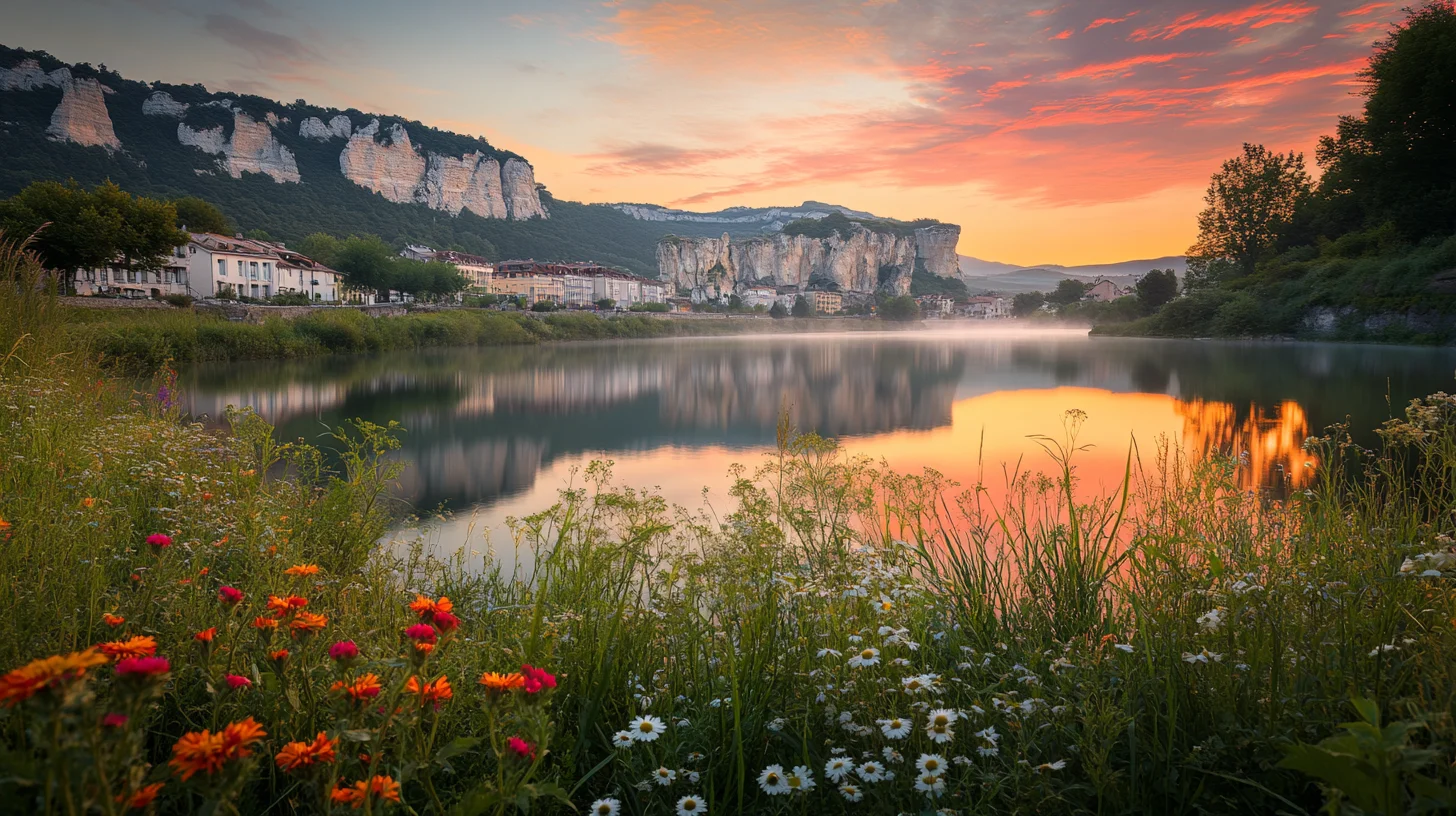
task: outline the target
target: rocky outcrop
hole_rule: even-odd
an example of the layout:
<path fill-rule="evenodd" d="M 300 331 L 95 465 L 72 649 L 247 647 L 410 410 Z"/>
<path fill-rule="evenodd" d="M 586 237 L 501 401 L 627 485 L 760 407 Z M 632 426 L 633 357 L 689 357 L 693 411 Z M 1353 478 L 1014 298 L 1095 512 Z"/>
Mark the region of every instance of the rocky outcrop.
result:
<path fill-rule="evenodd" d="M 184 119 L 189 106 L 176 100 L 168 93 L 164 91 L 157 91 L 149 96 L 143 103 L 142 108 L 143 115 L 162 116 L 178 119 Z"/>
<path fill-rule="evenodd" d="M 843 292 L 907 294 L 917 262 L 936 275 L 953 276 L 956 268 L 955 244 L 960 227 L 945 224 L 916 230 L 913 235 L 873 230 L 854 222 L 846 233 L 836 231 L 824 238 L 780 233 L 768 236 L 732 239 L 726 233 L 720 238 L 664 238 L 658 245 L 659 277 L 709 297 L 725 295 L 752 283 L 836 288 Z M 949 262 L 945 256 L 945 243 L 950 242 Z"/>
<path fill-rule="evenodd" d="M 341 138 L 348 139 L 352 131 L 352 124 L 348 116 L 341 114 L 334 117 L 326 124 L 319 117 L 307 117 L 300 123 L 299 136 L 319 141 L 326 141 L 332 138 Z"/>
<path fill-rule="evenodd" d="M 121 147 L 107 109 L 104 95 L 112 91 L 91 78 L 75 79 L 68 67 L 62 67 L 50 72 L 44 72 L 35 60 L 24 60 L 11 69 L 0 68 L 0 91 L 20 90 L 25 91 L 48 87 L 61 88 L 62 99 L 53 113 L 46 134 L 51 140 L 103 148 L 111 153 Z"/>
<path fill-rule="evenodd" d="M 268 176 L 278 183 L 299 182 L 301 178 L 293 153 L 278 142 L 269 123 L 256 121 L 244 112 L 233 109 L 234 123 L 232 138 L 224 138 L 222 126 L 197 130 L 184 123 L 178 124 L 178 138 L 181 143 L 220 157 L 218 166 L 234 178 L 241 178 L 243 173 L 260 173 Z"/>
<path fill-rule="evenodd" d="M 353 132 L 340 156 L 340 171 L 352 181 L 396 203 L 418 203 L 457 215 L 464 209 L 486 218 L 509 218 L 517 220 L 549 216 L 540 201 L 531 166 L 522 160 L 511 157 L 502 166 L 496 159 L 476 151 L 459 157 L 422 152 L 412 144 L 407 130 L 400 124 L 393 124 L 380 142 L 380 124 L 377 119 Z"/>

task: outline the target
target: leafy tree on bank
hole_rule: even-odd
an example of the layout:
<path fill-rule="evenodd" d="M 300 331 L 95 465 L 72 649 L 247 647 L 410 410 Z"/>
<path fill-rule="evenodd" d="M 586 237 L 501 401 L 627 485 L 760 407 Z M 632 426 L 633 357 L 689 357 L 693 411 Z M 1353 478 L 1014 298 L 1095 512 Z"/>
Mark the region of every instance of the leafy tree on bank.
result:
<path fill-rule="evenodd" d="M 125 269 L 154 270 L 162 268 L 174 247 L 185 244 L 188 236 L 176 228 L 176 210 L 170 202 L 132 196 L 108 181 L 88 192 L 73 181 L 66 184 L 54 182 L 35 182 L 10 199 L 0 202 L 0 228 L 6 235 L 24 237 L 37 232 L 34 248 L 46 267 L 71 280 L 76 270 L 115 264 Z"/>
<path fill-rule="evenodd" d="M 1205 195 L 1205 208 L 1198 216 L 1199 235 L 1194 245 L 1187 250 L 1189 268 L 1185 287 L 1192 288 L 1209 285 L 1228 275 L 1245 276 L 1254 272 L 1256 262 L 1273 247 L 1280 233 L 1291 221 L 1297 208 L 1309 199 L 1313 188 L 1301 153 L 1273 153 L 1263 146 L 1245 143 L 1240 156 L 1227 160 L 1212 178 Z"/>
<path fill-rule="evenodd" d="M 798 318 L 813 316 L 813 308 L 804 296 L 798 295 L 795 300 L 791 312 L 792 316 Z"/>
<path fill-rule="evenodd" d="M 189 232 L 231 235 L 235 233 L 235 228 L 218 207 L 205 200 L 194 196 L 188 196 L 172 200 L 177 215 L 177 226 Z"/>
<path fill-rule="evenodd" d="M 1086 283 L 1073 279 L 1063 279 L 1052 292 L 1045 295 L 1045 302 L 1057 305 L 1065 305 L 1080 302 L 1085 295 L 1089 287 Z"/>
<path fill-rule="evenodd" d="M 1376 44 L 1370 63 L 1360 75 L 1365 82 L 1363 115 L 1340 117 L 1335 136 L 1321 138 L 1315 159 L 1324 170 L 1320 192 L 1331 218 L 1347 231 L 1392 220 L 1409 241 L 1456 232 L 1456 7 L 1448 0 L 1424 4 Z"/>
<path fill-rule="evenodd" d="M 1156 310 L 1178 295 L 1178 281 L 1176 273 L 1173 269 L 1163 270 L 1154 269 L 1139 278 L 1135 286 L 1137 298 L 1148 311 Z"/>
<path fill-rule="evenodd" d="M 901 322 L 913 321 L 920 317 L 920 311 L 919 304 L 909 294 L 883 298 L 878 305 L 878 316 L 883 319 Z"/>
<path fill-rule="evenodd" d="M 769 311 L 770 318 L 781 319 L 789 316 L 789 312 L 783 305 L 781 302 L 775 301 Z"/>
<path fill-rule="evenodd" d="M 1046 301 L 1046 296 L 1041 292 L 1035 291 L 1015 295 L 1012 300 L 1012 315 L 1016 317 L 1024 317 L 1032 314 L 1039 310 Z"/>
<path fill-rule="evenodd" d="M 611 298 L 603 298 L 595 301 L 595 304 L 598 308 L 604 311 L 609 311 L 615 308 L 616 304 L 615 300 Z"/>

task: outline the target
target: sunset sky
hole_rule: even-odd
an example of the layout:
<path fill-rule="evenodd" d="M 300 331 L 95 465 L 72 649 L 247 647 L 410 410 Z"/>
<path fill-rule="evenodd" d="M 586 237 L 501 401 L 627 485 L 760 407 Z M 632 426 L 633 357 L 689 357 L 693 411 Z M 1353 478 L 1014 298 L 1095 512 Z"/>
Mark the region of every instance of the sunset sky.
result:
<path fill-rule="evenodd" d="M 1316 138 L 1358 107 L 1356 73 L 1404 3 L 1349 0 L 992 2 L 988 0 L 524 0 L 379 2 L 370 0 L 52 0 L 9 9 L 0 43 L 50 52 L 64 61 L 102 63 L 132 79 L 166 81 L 406 116 L 441 128 L 476 134 L 527 157 L 554 196 L 591 202 L 648 202 L 691 209 L 794 204 L 813 198 L 899 218 L 932 217 L 962 225 L 961 253 L 1013 263 L 1095 263 L 1180 254 L 1189 244 L 1208 175 L 1245 140 L 1311 155 Z"/>

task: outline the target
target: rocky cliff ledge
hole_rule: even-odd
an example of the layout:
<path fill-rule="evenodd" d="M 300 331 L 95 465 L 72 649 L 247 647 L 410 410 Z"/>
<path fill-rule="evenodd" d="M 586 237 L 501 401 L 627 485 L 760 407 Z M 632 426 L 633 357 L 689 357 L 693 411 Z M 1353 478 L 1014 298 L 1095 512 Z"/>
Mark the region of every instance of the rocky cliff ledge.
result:
<path fill-rule="evenodd" d="M 49 87 L 61 88 L 62 98 L 52 115 L 46 135 L 53 140 L 103 148 L 111 152 L 121 147 L 106 106 L 104 95 L 112 90 L 89 78 L 75 79 L 68 67 L 62 67 L 46 73 L 35 60 L 23 60 L 11 68 L 0 68 L 0 91 L 26 91 Z"/>
<path fill-rule="evenodd" d="M 684 238 L 671 235 L 658 243 L 657 251 L 660 278 L 713 297 L 737 291 L 750 284 L 825 286 L 846 292 L 908 294 L 916 266 L 941 277 L 954 277 L 959 273 L 955 248 L 961 231 L 957 225 L 941 224 L 912 230 L 873 228 L 852 221 L 847 228 L 836 230 L 823 237 L 801 234 L 780 233 L 768 236 L 732 239 L 725 233 L 721 238 Z"/>
<path fill-rule="evenodd" d="M 221 157 L 217 164 L 233 178 L 241 178 L 244 172 L 265 174 L 278 183 L 299 182 L 301 178 L 294 154 L 274 137 L 273 129 L 282 121 L 271 113 L 265 122 L 258 122 L 240 110 L 231 109 L 234 117 L 232 137 L 225 139 L 222 126 L 198 130 L 191 128 L 185 123 L 178 123 L 178 142 Z M 146 101 L 154 107 L 151 115 L 174 115 L 164 102 L 153 96 Z"/>

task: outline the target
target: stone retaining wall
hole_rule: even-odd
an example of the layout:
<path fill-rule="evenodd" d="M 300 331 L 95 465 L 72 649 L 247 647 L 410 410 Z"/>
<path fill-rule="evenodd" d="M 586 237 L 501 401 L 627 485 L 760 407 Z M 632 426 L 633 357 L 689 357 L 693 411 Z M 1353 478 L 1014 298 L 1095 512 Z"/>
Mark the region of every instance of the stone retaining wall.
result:
<path fill-rule="evenodd" d="M 344 310 L 355 310 L 374 317 L 399 316 L 406 314 L 406 308 L 401 304 L 382 304 L 370 306 L 273 306 L 216 301 L 195 303 L 193 308 L 200 312 L 217 314 L 231 321 L 261 324 L 271 317 L 276 317 L 288 320 L 296 319 L 317 312 L 326 312 Z"/>

